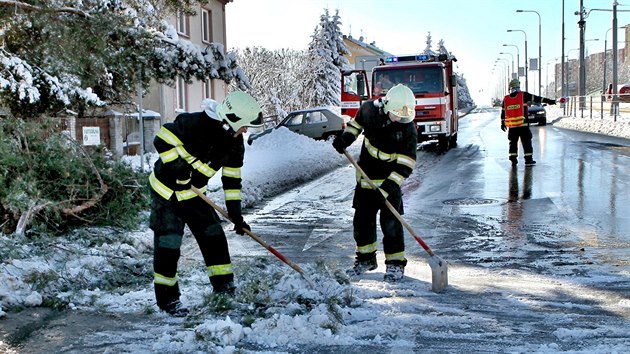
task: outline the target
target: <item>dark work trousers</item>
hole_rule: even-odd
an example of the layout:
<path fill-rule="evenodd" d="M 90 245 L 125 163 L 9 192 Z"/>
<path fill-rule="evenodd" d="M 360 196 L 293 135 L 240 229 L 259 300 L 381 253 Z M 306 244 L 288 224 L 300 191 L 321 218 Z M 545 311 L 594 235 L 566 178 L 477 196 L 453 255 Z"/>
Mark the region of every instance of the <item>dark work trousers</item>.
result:
<path fill-rule="evenodd" d="M 523 147 L 524 153 L 524 157 L 526 161 L 532 160 L 533 156 L 532 138 L 532 134 L 528 125 L 524 126 L 518 127 L 513 127 L 509 128 L 508 134 L 509 146 L 509 159 L 518 159 L 518 142 L 520 138 Z"/>
<path fill-rule="evenodd" d="M 171 200 L 167 201 L 152 191 L 152 205 L 150 219 L 150 227 L 154 232 L 154 272 L 165 278 L 176 278 L 177 266 L 180 255 L 180 250 L 185 224 L 189 227 L 197 242 L 207 267 L 218 265 L 230 265 L 230 255 L 225 234 L 220 224 L 219 218 L 214 209 L 199 197 L 180 202 L 176 201 L 174 195 Z M 157 304 L 161 307 L 179 298 L 178 284 L 171 286 L 156 283 L 155 287 Z M 215 287 L 233 281 L 233 272 L 228 274 L 214 275 L 210 277 L 211 284 Z"/>
<path fill-rule="evenodd" d="M 386 264 L 395 263 L 406 265 L 406 260 L 388 261 L 387 256 L 399 253 L 405 250 L 403 226 L 387 207 L 380 192 L 372 189 L 367 189 L 356 186 L 353 202 L 353 207 L 355 211 L 353 222 L 354 232 L 354 238 L 358 248 L 360 247 L 376 243 L 377 239 L 376 230 L 377 230 L 376 219 L 377 214 L 380 210 L 380 224 L 383 235 L 383 249 L 386 256 Z M 403 213 L 402 195 L 399 190 L 398 195 L 390 195 L 388 199 L 394 208 L 402 215 Z M 356 255 L 361 259 L 361 254 Z"/>

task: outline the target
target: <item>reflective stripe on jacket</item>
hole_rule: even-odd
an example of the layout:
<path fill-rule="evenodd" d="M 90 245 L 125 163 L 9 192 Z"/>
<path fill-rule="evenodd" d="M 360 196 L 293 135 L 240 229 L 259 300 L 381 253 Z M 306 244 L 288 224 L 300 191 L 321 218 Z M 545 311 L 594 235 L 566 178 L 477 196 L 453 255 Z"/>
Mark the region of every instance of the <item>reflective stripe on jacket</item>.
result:
<path fill-rule="evenodd" d="M 417 131 L 414 123 L 394 123 L 371 101 L 367 101 L 361 107 L 354 120 L 349 123 L 342 136 L 345 141 L 352 142 L 363 132 L 364 140 L 359 159 L 358 164 L 376 185 L 380 186 L 385 183 L 392 183 L 400 186 L 404 180 L 410 175 L 415 167 L 417 143 Z M 357 174 L 357 184 L 364 188 L 371 188 L 361 176 Z"/>
<path fill-rule="evenodd" d="M 154 169 L 149 178 L 150 185 L 157 194 L 168 200 L 175 194 L 179 202 L 197 197 L 190 187 L 194 186 L 202 191 L 206 190 L 207 182 L 222 167 L 222 182 L 226 197 L 226 201 L 236 201 L 240 206 L 241 194 L 241 168 L 243 164 L 244 148 L 242 134 L 235 138 L 221 126 L 220 122 L 209 117 L 203 112 L 185 113 L 178 115 L 174 122 L 164 124 L 156 135 L 154 141 L 154 145 L 160 157 L 155 163 Z"/>

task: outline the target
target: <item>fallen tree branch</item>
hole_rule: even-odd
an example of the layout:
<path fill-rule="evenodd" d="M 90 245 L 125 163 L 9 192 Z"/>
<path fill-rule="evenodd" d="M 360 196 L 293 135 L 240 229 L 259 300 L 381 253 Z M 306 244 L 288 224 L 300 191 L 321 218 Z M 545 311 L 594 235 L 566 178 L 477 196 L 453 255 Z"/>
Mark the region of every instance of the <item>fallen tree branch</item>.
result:
<path fill-rule="evenodd" d="M 52 203 L 49 201 L 38 205 L 34 202 L 20 217 L 18 223 L 15 230 L 15 235 L 20 236 L 24 235 L 25 230 L 30 218 L 41 210 L 47 206 Z"/>
<path fill-rule="evenodd" d="M 100 193 L 81 204 L 70 208 L 66 208 L 62 209 L 62 213 L 75 217 L 80 218 L 76 215 L 83 211 L 92 207 L 106 194 L 108 190 L 108 186 L 104 182 L 98 170 L 87 152 L 82 145 L 75 140 L 65 135 L 64 135 L 67 139 L 73 143 L 82 153 L 96 176 L 99 182 L 100 186 Z"/>

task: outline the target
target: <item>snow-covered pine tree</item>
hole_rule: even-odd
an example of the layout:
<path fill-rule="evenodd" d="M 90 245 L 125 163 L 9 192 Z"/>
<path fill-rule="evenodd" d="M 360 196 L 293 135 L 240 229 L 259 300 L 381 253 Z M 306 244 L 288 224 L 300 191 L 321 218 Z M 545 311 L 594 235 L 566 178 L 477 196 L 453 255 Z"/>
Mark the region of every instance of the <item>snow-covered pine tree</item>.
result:
<path fill-rule="evenodd" d="M 310 73 L 307 78 L 306 87 L 307 92 L 306 101 L 308 107 L 323 106 L 340 106 L 341 94 L 340 82 L 341 80 L 341 70 L 347 68 L 349 64 L 344 55 L 350 53 L 343 42 L 343 36 L 340 29 L 341 22 L 337 10 L 332 19 L 327 8 L 324 12 L 320 17 L 320 22 L 314 31 L 308 50 L 309 54 Z"/>

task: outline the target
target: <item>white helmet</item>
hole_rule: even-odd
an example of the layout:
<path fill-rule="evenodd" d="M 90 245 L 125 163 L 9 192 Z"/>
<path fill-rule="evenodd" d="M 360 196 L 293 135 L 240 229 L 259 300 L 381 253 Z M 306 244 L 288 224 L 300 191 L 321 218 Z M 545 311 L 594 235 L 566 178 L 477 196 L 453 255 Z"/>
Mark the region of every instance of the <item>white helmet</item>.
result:
<path fill-rule="evenodd" d="M 235 132 L 242 127 L 258 127 L 262 126 L 262 114 L 260 105 L 257 102 L 250 94 L 242 91 L 234 91 L 229 94 L 222 103 L 217 106 L 217 114 L 221 120 L 226 122 Z"/>
<path fill-rule="evenodd" d="M 383 110 L 386 114 L 390 112 L 400 118 L 400 123 L 409 123 L 415 118 L 415 97 L 412 91 L 406 86 L 401 84 L 397 84 L 388 91 L 385 97 Z"/>

